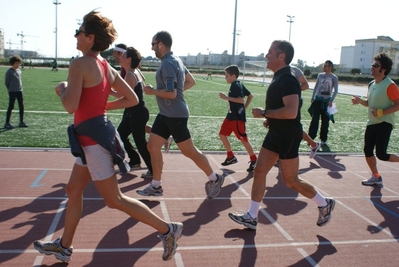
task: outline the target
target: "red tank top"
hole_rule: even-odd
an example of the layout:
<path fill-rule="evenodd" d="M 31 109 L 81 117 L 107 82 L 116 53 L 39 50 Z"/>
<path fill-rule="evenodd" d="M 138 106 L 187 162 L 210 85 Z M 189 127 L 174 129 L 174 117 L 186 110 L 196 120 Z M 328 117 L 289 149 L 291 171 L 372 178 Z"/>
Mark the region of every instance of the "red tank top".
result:
<path fill-rule="evenodd" d="M 74 125 L 76 125 L 91 118 L 106 114 L 106 109 L 108 98 L 110 93 L 111 87 L 108 80 L 108 62 L 104 59 L 100 61 L 97 57 L 91 56 L 96 59 L 102 71 L 103 75 L 103 79 L 101 83 L 97 85 L 92 87 L 82 88 L 82 91 L 78 108 L 74 114 Z M 79 135 L 81 136 L 78 136 L 81 146 L 86 146 L 98 144 L 88 136 Z"/>

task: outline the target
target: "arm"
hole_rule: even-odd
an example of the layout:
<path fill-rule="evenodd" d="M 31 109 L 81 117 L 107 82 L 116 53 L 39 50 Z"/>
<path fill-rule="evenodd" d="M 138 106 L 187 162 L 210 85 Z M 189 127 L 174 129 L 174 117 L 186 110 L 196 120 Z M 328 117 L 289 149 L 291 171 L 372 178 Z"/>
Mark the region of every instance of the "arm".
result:
<path fill-rule="evenodd" d="M 185 79 L 183 91 L 184 89 L 184 91 L 189 89 L 195 85 L 196 83 L 195 79 L 190 72 L 187 72 L 185 75 Z"/>
<path fill-rule="evenodd" d="M 388 96 L 393 103 L 394 104 L 384 109 L 379 109 L 381 110 L 380 113 L 381 116 L 390 114 L 395 112 L 399 110 L 399 90 L 396 84 L 393 83 L 388 86 L 387 91 Z M 380 110 L 373 107 L 372 108 L 371 113 L 372 113 L 374 117 L 380 117 L 378 113 L 378 110 Z"/>
<path fill-rule="evenodd" d="M 230 97 L 223 93 L 219 93 L 219 97 L 224 100 L 227 100 L 231 102 L 242 104 L 244 104 L 244 99 L 241 97 Z"/>
<path fill-rule="evenodd" d="M 338 93 L 338 77 L 334 75 L 333 81 L 334 85 L 333 86 L 334 90 L 333 94 L 330 99 L 329 104 L 330 108 L 332 106 L 332 102 L 333 102 Z"/>
<path fill-rule="evenodd" d="M 299 98 L 297 94 L 291 94 L 293 95 L 288 95 L 283 97 L 282 99 L 284 104 L 284 107 L 278 109 L 270 110 L 266 110 L 265 113 L 265 117 L 269 118 L 282 119 L 295 119 L 297 116 L 299 104 Z"/>
<path fill-rule="evenodd" d="M 177 94 L 177 89 L 174 89 L 173 92 L 168 92 L 164 89 L 154 89 L 152 85 L 150 84 L 144 86 L 144 93 L 147 95 L 155 95 L 162 98 L 168 99 L 172 99 L 176 98 Z"/>
<path fill-rule="evenodd" d="M 9 89 L 11 78 L 12 77 L 9 73 L 9 71 L 7 71 L 5 75 L 5 85 L 7 89 Z"/>
<path fill-rule="evenodd" d="M 246 110 L 252 101 L 253 97 L 253 95 L 252 94 L 251 94 L 247 96 L 247 99 L 244 105 L 244 107 Z"/>
<path fill-rule="evenodd" d="M 309 86 L 307 79 L 302 75 L 303 76 L 298 77 L 299 83 L 300 81 L 301 89 L 302 91 L 306 90 L 310 87 Z"/>
<path fill-rule="evenodd" d="M 119 98 L 118 99 L 113 101 L 109 101 L 107 104 L 107 110 L 119 109 L 124 108 L 131 107 L 137 105 L 139 102 L 138 98 L 136 94 L 130 85 L 123 79 L 122 78 L 116 70 L 110 67 L 109 70 L 109 76 L 114 77 L 113 82 L 111 85 L 117 92 L 119 94 L 123 96 Z"/>

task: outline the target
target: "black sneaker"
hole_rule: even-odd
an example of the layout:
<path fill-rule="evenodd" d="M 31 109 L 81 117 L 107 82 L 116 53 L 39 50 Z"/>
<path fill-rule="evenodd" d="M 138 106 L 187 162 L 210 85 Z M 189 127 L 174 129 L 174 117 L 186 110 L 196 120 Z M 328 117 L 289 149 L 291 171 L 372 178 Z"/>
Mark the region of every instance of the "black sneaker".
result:
<path fill-rule="evenodd" d="M 220 164 L 224 166 L 225 166 L 237 163 L 238 161 L 236 157 L 234 156 L 231 158 L 226 158 L 224 162 L 222 163 Z"/>
<path fill-rule="evenodd" d="M 247 172 L 253 172 L 256 165 L 256 161 L 252 161 L 248 162 L 250 163 L 249 168 L 248 166 Z"/>
<path fill-rule="evenodd" d="M 6 123 L 4 126 L 5 129 L 12 129 L 15 127 L 10 124 L 11 123 Z"/>
<path fill-rule="evenodd" d="M 19 127 L 29 127 L 26 123 L 22 121 L 22 122 L 19 123 Z"/>

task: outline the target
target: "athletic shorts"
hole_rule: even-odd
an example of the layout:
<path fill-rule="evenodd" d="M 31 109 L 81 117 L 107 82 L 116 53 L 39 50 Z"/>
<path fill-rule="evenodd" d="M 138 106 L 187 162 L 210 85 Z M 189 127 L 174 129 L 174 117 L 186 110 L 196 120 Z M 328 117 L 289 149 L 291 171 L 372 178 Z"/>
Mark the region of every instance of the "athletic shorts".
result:
<path fill-rule="evenodd" d="M 191 138 L 190 132 L 189 132 L 187 124 L 188 122 L 188 118 L 172 118 L 164 116 L 165 115 L 158 114 L 154 121 L 151 132 L 160 136 L 164 138 L 164 139 L 168 139 L 171 134 L 176 144 L 187 140 Z"/>
<path fill-rule="evenodd" d="M 94 145 L 82 147 L 85 154 L 87 164 L 83 164 L 82 159 L 79 157 L 76 158 L 75 163 L 76 164 L 87 167 L 91 176 L 92 181 L 101 181 L 106 179 L 110 177 L 115 174 L 114 164 L 112 156 L 109 151 L 108 151 L 98 144 Z"/>
<path fill-rule="evenodd" d="M 225 118 L 222 124 L 220 129 L 219 134 L 225 136 L 230 136 L 233 131 L 235 135 L 239 140 L 241 140 L 247 142 L 248 138 L 246 132 L 245 122 L 244 122 L 240 120 L 229 120 Z"/>
<path fill-rule="evenodd" d="M 298 157 L 299 155 L 298 150 L 299 152 L 299 147 L 302 140 L 303 139 L 284 138 L 276 135 L 272 135 L 268 133 L 266 136 L 262 145 L 262 147 L 278 154 L 280 159 L 293 159 Z"/>

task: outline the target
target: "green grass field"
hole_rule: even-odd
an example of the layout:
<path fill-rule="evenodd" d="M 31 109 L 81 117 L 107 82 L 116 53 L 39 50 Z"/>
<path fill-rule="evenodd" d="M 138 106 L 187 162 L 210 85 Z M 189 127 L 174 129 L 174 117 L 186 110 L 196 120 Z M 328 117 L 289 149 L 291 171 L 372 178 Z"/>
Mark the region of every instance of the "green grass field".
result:
<path fill-rule="evenodd" d="M 60 69 L 56 74 L 45 68 L 25 69 L 22 74 L 24 91 L 25 115 L 25 121 L 30 128 L 16 128 L 12 130 L 0 129 L 0 147 L 31 147 L 64 148 L 68 147 L 68 141 L 66 131 L 67 126 L 72 122 L 72 115 L 66 113 L 54 89 L 57 83 L 67 78 L 67 69 Z M 189 126 L 195 145 L 202 151 L 223 151 L 224 149 L 218 137 L 219 128 L 227 111 L 227 102 L 218 97 L 219 92 L 228 92 L 229 87 L 224 78 L 215 76 L 212 81 L 203 79 L 204 75 L 194 75 L 197 81 L 197 85 L 185 92 L 185 98 L 190 110 Z M 339 111 L 335 116 L 336 124 L 330 124 L 328 146 L 324 151 L 348 153 L 362 153 L 363 141 L 363 135 L 367 119 L 367 112 L 364 107 L 351 105 L 350 96 L 338 95 L 335 102 Z M 262 125 L 262 119 L 253 119 L 251 113 L 247 111 L 247 131 L 251 144 L 257 152 L 262 143 L 267 130 Z M 266 88 L 257 83 L 245 82 L 245 86 L 255 95 L 249 108 L 260 106 L 264 107 Z M 0 87 L 3 93 L 0 94 L 0 109 L 3 119 L 0 125 L 4 124 L 6 111 L 8 103 L 8 95 L 4 83 L 4 77 L 7 67 L 0 67 Z M 306 90 L 303 94 L 302 122 L 305 131 L 308 130 L 310 119 L 307 109 L 310 104 L 311 90 Z M 154 96 L 144 96 L 151 114 L 149 123 L 152 124 L 158 109 Z M 392 134 L 389 151 L 393 153 L 399 151 L 398 132 L 395 128 Z M 110 120 L 117 126 L 122 115 L 122 110 L 108 112 Z M 234 137 L 230 137 L 234 151 L 244 151 L 243 145 Z M 19 124 L 18 106 L 15 102 L 15 108 L 12 114 L 11 123 L 15 126 Z M 147 82 L 155 85 L 155 73 L 145 73 Z M 300 148 L 300 152 L 308 152 L 308 147 L 304 141 Z M 177 149 L 177 145 L 173 144 L 171 149 Z"/>

